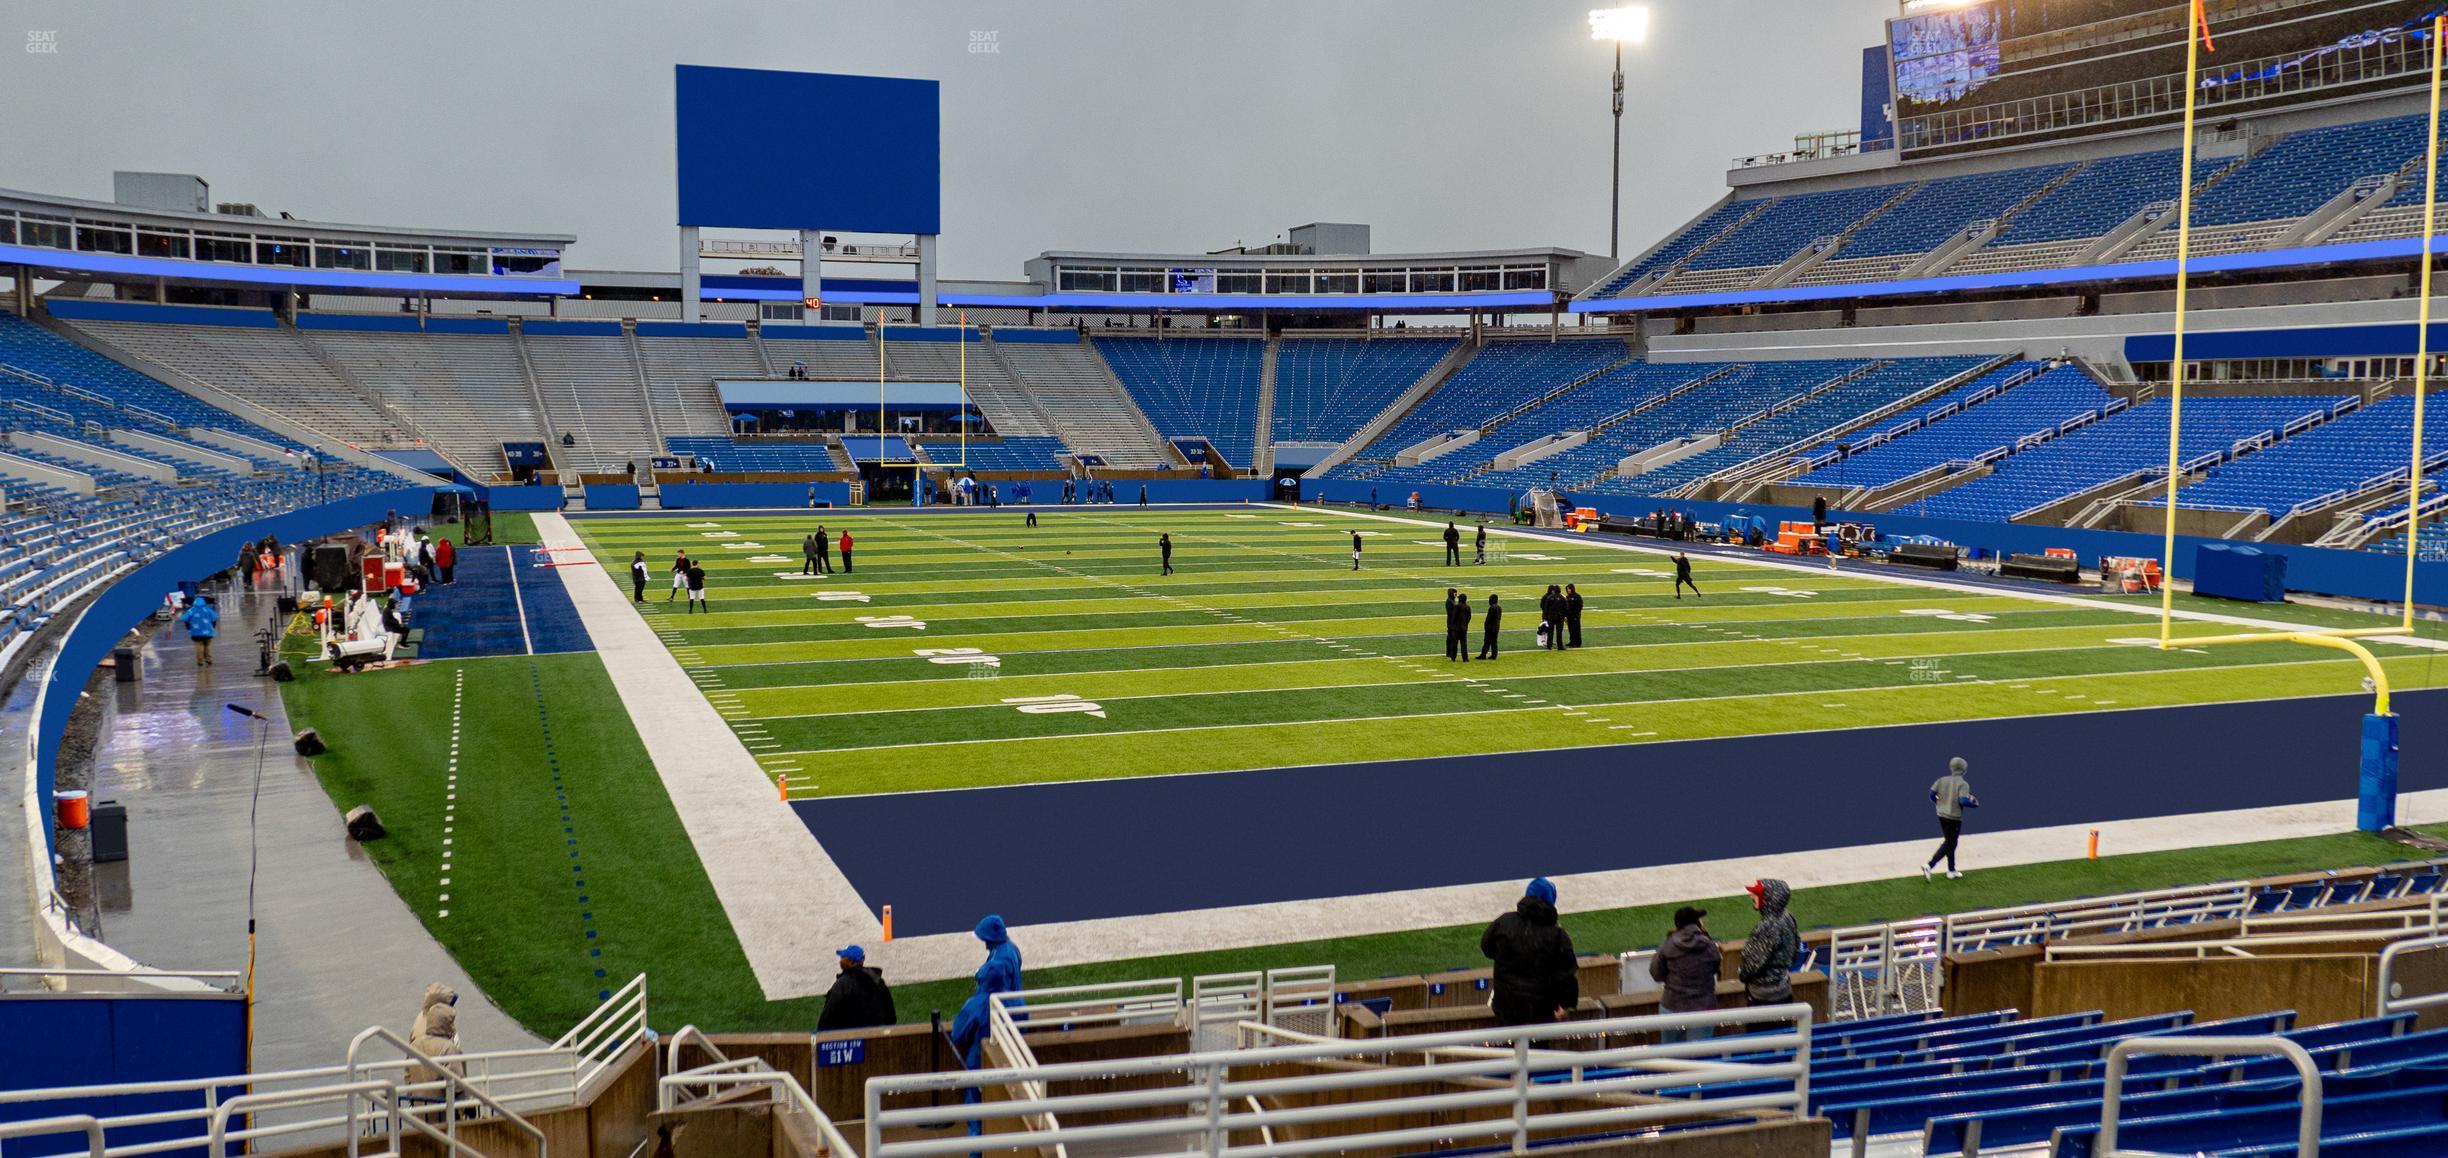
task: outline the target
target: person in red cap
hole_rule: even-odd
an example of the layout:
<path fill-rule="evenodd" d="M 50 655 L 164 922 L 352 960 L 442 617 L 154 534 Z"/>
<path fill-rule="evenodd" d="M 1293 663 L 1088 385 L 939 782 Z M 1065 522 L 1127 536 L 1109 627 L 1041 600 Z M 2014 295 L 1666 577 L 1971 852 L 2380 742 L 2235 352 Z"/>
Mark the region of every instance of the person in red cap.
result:
<path fill-rule="evenodd" d="M 1744 945 L 1737 976 L 1745 983 L 1749 1005 L 1783 1004 L 1794 999 L 1789 973 L 1799 950 L 1798 924 L 1788 909 L 1791 888 L 1783 880 L 1768 878 L 1753 881 L 1748 887 L 1760 919 Z"/>

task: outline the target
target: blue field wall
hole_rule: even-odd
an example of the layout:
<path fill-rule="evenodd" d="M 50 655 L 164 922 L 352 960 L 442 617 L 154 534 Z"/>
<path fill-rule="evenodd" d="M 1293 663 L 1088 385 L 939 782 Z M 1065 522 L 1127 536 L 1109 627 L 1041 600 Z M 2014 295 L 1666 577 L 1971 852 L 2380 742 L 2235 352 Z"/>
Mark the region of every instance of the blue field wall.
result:
<path fill-rule="evenodd" d="M 800 508 L 809 505 L 809 488 L 813 484 L 817 503 L 839 506 L 849 502 L 849 485 L 845 482 L 775 483 L 664 483 L 659 486 L 660 504 L 666 509 L 760 508 Z"/>
<path fill-rule="evenodd" d="M 539 485 L 531 486 L 504 485 L 491 487 L 479 486 L 475 488 L 480 496 L 486 500 L 494 511 L 558 511 L 564 503 L 560 487 Z"/>
<path fill-rule="evenodd" d="M 14 1045 L 0 1052 L 0 1091 L 216 1078 L 246 1072 L 246 1000 L 238 994 L 148 996 L 136 994 L 84 995 L 19 993 L 0 995 L 0 1036 Z M 191 1109 L 200 1103 L 197 1092 L 176 1092 L 0 1104 L 0 1123 L 78 1114 L 102 1118 Z M 113 1147 L 195 1136 L 196 1123 L 182 1121 L 112 1130 Z M 10 1141 L 7 1152 L 11 1155 L 86 1154 L 82 1133 Z M 203 1154 L 198 1147 L 160 1152 L 176 1156 Z M 223 1101 L 247 1091 L 232 1086 L 219 1094 Z"/>
<path fill-rule="evenodd" d="M 582 487 L 587 508 L 593 510 L 638 510 L 641 503 L 640 487 L 632 484 L 587 484 Z"/>
<path fill-rule="evenodd" d="M 2052 548 L 2072 549 L 2085 567 L 2096 567 L 2101 556 L 2160 558 L 2164 543 L 2161 535 L 2032 525 L 1910 517 L 1877 512 L 1851 512 L 1830 508 L 1829 520 L 1873 525 L 1886 540 L 1926 535 L 1992 554 L 2039 553 Z M 2269 554 L 2286 556 L 2286 587 L 2296 591 L 2395 602 L 2404 596 L 2403 556 L 2272 543 L 2244 544 Z M 1738 513 L 1771 521 L 1808 521 L 1809 508 L 1623 496 L 1591 496 L 1586 502 L 1605 513 L 1632 518 L 1660 508 L 1683 511 L 1704 522 L 1720 522 Z M 1522 494 L 1511 489 L 1441 485 L 1377 487 L 1379 503 L 1398 509 L 1415 490 L 1427 509 L 1503 514 Z M 1304 480 L 1305 494 L 1335 502 L 1367 503 L 1373 486 L 1365 480 Z M 2416 594 L 2418 603 L 2448 602 L 2448 561 L 2417 563 Z M 2198 546 L 2231 541 L 2180 535 L 2172 575 L 2191 580 Z"/>

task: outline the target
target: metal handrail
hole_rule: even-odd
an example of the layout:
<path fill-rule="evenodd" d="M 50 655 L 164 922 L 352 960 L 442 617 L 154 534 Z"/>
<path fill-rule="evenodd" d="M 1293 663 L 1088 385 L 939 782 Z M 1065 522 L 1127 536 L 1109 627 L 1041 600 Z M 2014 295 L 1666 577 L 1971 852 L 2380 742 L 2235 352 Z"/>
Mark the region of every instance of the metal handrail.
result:
<path fill-rule="evenodd" d="M 2266 935 L 2187 941 L 2106 945 L 2048 945 L 2044 960 L 2053 963 L 2062 959 L 2149 960 L 2204 958 L 2214 955 L 2251 958 L 2263 950 L 2371 939 L 2385 940 L 2405 931 L 2401 928 L 2376 929 L 2344 929 L 2328 932 Z"/>
<path fill-rule="evenodd" d="M 2448 935 L 2435 935 L 2395 942 L 2384 947 L 2378 960 L 2375 1009 L 2379 1016 L 2410 1010 L 2420 1010 L 2448 1004 L 2448 992 L 2405 998 L 2394 978 L 2397 961 L 2403 954 L 2448 947 Z"/>
<path fill-rule="evenodd" d="M 774 1104 L 805 1115 L 817 1130 L 829 1156 L 853 1158 L 859 1153 L 794 1077 L 773 1069 L 760 1058 L 745 1058 L 663 1076 L 657 1083 L 659 1108 L 666 1112 L 682 1105 L 676 1094 L 685 1087 L 761 1086 L 774 1096 Z"/>
<path fill-rule="evenodd" d="M 349 1107 L 348 1154 L 354 1158 L 357 1152 L 356 1105 L 361 1096 L 371 1103 L 373 1095 L 390 1094 L 394 1113 L 388 1115 L 388 1153 L 398 1155 L 402 1115 L 396 1111 L 397 1083 L 378 1080 L 366 1080 L 325 1087 L 243 1095 L 214 1107 L 206 1137 L 206 1158 L 227 1158 L 226 1144 L 233 1140 L 250 1143 L 267 1132 L 261 1128 L 229 1131 L 229 1119 L 238 1112 L 307 1104 L 337 1096 L 345 1098 Z M 148 1152 L 148 1148 L 139 1147 L 122 1153 L 131 1154 Z M 453 1138 L 448 1144 L 461 1149 Z"/>
<path fill-rule="evenodd" d="M 0 1123 L 0 1140 L 15 1137 L 33 1137 L 78 1130 L 86 1135 L 88 1147 L 88 1158 L 105 1158 L 105 1144 L 103 1128 L 99 1120 L 89 1115 L 66 1115 L 56 1117 L 4 1123 Z"/>
<path fill-rule="evenodd" d="M 399 1049 L 413 1062 L 438 1075 L 433 1081 L 399 1089 L 420 1088 L 426 1085 L 438 1085 L 445 1091 L 455 1090 L 487 1109 L 534 1140 L 538 1158 L 548 1154 L 548 1141 L 540 1129 L 443 1062 L 419 1050 L 393 1031 L 377 1026 L 362 1031 L 351 1041 L 348 1052 L 351 1078 L 357 1073 L 357 1055 L 361 1046 L 370 1041 L 380 1041 Z M 456 1148 L 457 1125 L 462 1107 L 461 1098 L 446 1093 L 440 1108 L 446 1117 L 451 1144 Z M 393 1114 L 414 1117 L 395 1105 Z M 351 1132 L 355 1132 L 354 1105 L 352 1101 Z M 457 1055 L 448 1055 L 454 1061 Z"/>
<path fill-rule="evenodd" d="M 2101 1125 L 2094 1153 L 2103 1158 L 2119 1158 L 2130 1153 L 2139 1157 L 2145 1152 L 2121 1150 L 2118 1146 L 2118 1117 L 2128 1057 L 2135 1054 L 2222 1057 L 2245 1055 L 2282 1057 L 2295 1067 L 2301 1081 L 2298 1158 L 2316 1158 L 2319 1150 L 2323 1086 L 2322 1075 L 2308 1052 L 2297 1042 L 2276 1036 L 2244 1036 L 2240 1037 L 2134 1037 L 2115 1043 L 2108 1052 Z"/>
<path fill-rule="evenodd" d="M 694 1023 L 682 1027 L 671 1035 L 666 1048 L 667 1057 L 666 1066 L 667 1071 L 673 1073 L 683 1072 L 680 1050 L 684 1044 L 693 1042 L 713 1057 L 718 1064 L 731 1060 L 727 1054 L 713 1043 Z"/>
<path fill-rule="evenodd" d="M 1806 1113 L 1812 1012 L 1802 1004 L 1783 1005 L 1362 1040 L 1312 1039 L 1251 1024 L 1249 1028 L 1296 1044 L 1170 1056 L 875 1078 L 866 1086 L 867 1157 L 951 1155 L 976 1148 L 972 1139 L 929 1137 L 914 1129 L 980 1118 L 1052 1120 L 1055 1114 L 1174 1108 L 1181 1112 L 1103 1125 L 1028 1129 L 994 1135 L 998 1148 L 1041 1148 L 1151 1138 L 1183 1139 L 1203 1135 L 1196 1152 L 1226 1154 L 1233 1132 L 1384 1116 L 1390 1109 L 1406 1115 L 1475 1109 L 1510 1109 L 1505 1116 L 1356 1135 L 1325 1135 L 1271 1145 L 1269 1154 L 1302 1154 L 1511 1134 L 1516 1150 L 1526 1148 L 1530 1129 L 1632 1128 L 1645 1123 L 1746 1110 Z M 1616 1060 L 1641 1071 L 1563 1083 L 1529 1081 L 1553 1051 L 1533 1050 L 1533 1044 L 1563 1038 L 1601 1037 L 1686 1026 L 1761 1026 L 1790 1024 L 1780 1029 L 1655 1046 L 1622 1046 L 1581 1056 L 1581 1063 Z M 1532 1116 L 1531 1107 L 1606 1093 L 1640 1092 L 1693 1084 L 1692 1071 L 1652 1072 L 1644 1063 L 1689 1058 L 1709 1067 L 1705 1077 L 1792 1080 L 1792 1089 L 1693 1101 L 1674 1097 Z M 1135 1075 L 1193 1075 L 1148 1089 L 1052 1095 L 1032 1092 L 1008 1102 L 885 1109 L 885 1101 L 912 1094 L 988 1086 L 1042 1089 L 1055 1083 L 1106 1084 Z M 1487 1087 L 1390 1099 L 1335 1100 L 1294 1108 L 1234 1110 L 1264 1095 L 1313 1093 L 1452 1079 L 1487 1079 Z M 1233 1070 L 1295 1063 L 1361 1059 L 1488 1046 L 1508 1042 L 1489 1057 L 1235 1080 Z M 1760 1063 L 1708 1062 L 1708 1056 L 1737 1052 L 1783 1054 L 1786 1060 Z"/>

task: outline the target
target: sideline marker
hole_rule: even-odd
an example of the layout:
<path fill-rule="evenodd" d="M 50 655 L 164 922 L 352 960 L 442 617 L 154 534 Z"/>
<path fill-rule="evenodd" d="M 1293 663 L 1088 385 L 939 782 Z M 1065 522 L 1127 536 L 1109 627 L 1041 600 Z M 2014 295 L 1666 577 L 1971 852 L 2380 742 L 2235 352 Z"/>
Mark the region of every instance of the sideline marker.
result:
<path fill-rule="evenodd" d="M 889 904 L 884 904 L 881 911 L 881 932 L 883 941 L 889 943 L 894 939 L 893 928 L 893 907 Z"/>
<path fill-rule="evenodd" d="M 2094 860 L 2098 859 L 2099 854 L 2100 834 L 2099 829 L 2093 828 L 2088 831 L 2088 840 L 2087 859 Z"/>

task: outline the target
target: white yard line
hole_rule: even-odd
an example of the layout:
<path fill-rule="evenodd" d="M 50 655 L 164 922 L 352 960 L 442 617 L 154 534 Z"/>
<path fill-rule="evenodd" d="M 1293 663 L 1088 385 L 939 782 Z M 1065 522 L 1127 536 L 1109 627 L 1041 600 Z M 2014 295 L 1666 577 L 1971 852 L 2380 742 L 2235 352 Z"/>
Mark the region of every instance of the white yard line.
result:
<path fill-rule="evenodd" d="M 519 565 L 514 546 L 503 546 L 507 560 L 507 567 L 513 591 L 515 605 L 521 630 L 525 654 L 531 656 L 535 654 L 524 608 L 518 573 Z"/>
<path fill-rule="evenodd" d="M 858 942 L 897 977 L 912 980 L 961 972 L 953 961 L 931 973 L 880 940 L 880 925 L 843 874 L 780 796 L 766 773 L 602 567 L 556 568 L 648 753 L 768 1000 L 823 994 L 835 976 L 833 950 Z M 537 513 L 535 525 L 547 546 L 584 546 L 560 514 Z"/>

